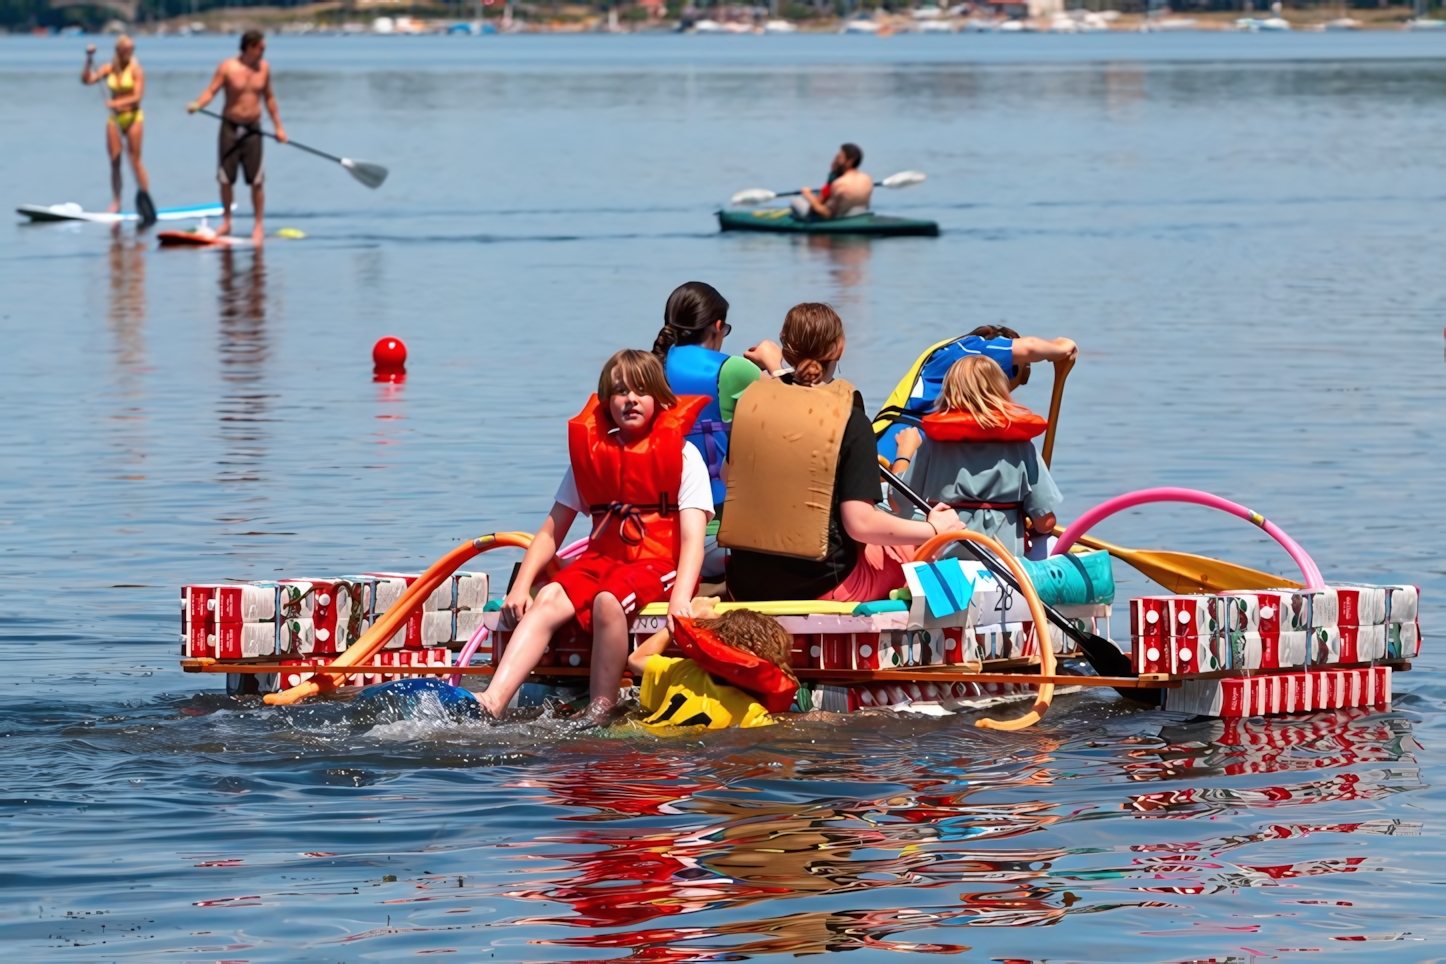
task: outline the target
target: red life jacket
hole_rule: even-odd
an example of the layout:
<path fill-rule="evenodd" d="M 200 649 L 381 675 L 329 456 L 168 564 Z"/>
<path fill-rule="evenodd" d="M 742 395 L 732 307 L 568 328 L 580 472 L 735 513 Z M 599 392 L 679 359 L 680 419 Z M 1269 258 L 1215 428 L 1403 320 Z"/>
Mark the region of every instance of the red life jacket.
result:
<path fill-rule="evenodd" d="M 924 434 L 933 441 L 948 442 L 1026 441 L 1045 432 L 1048 426 L 1047 420 L 1022 406 L 1012 405 L 1003 413 L 1006 420 L 1004 424 L 993 428 L 981 426 L 973 414 L 962 411 L 939 412 L 926 415 L 920 420 Z"/>
<path fill-rule="evenodd" d="M 674 620 L 675 629 L 673 638 L 686 657 L 697 663 L 710 674 L 753 695 L 769 712 L 786 712 L 792 704 L 799 685 L 770 661 L 727 645 L 711 630 L 699 626 L 691 619 L 678 618 Z"/>
<path fill-rule="evenodd" d="M 594 393 L 583 411 L 568 422 L 569 457 L 576 486 L 594 521 L 589 550 L 626 562 L 649 558 L 676 564 L 680 550 L 677 500 L 682 478 L 684 436 L 690 431 L 699 412 L 710 402 L 707 397 L 682 395 L 675 406 L 657 413 L 647 436 L 628 446 L 621 445 L 606 409 Z"/>

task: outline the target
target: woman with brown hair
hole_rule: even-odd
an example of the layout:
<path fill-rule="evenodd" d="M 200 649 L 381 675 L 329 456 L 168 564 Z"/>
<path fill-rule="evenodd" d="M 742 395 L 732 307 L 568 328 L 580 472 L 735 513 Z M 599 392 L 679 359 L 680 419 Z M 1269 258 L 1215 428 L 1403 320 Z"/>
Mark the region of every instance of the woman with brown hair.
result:
<path fill-rule="evenodd" d="M 804 302 L 787 312 L 780 339 L 783 356 L 793 371 L 751 385 L 738 400 L 729 458 L 728 507 L 718 541 L 732 548 L 726 585 L 733 600 L 820 599 L 863 601 L 887 598 L 889 591 L 905 585 L 901 565 L 910 555 L 902 548 L 919 544 L 939 533 L 962 528 L 957 514 L 941 504 L 923 521 L 900 519 L 875 507 L 882 494 L 874 437 L 861 397 L 850 385 L 833 377 L 847 344 L 841 319 L 829 305 Z"/>

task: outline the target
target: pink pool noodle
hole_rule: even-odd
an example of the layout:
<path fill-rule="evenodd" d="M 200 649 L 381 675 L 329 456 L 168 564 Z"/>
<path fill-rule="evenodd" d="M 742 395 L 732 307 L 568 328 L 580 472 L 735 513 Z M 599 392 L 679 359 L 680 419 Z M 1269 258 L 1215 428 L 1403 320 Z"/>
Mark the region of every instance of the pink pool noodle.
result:
<path fill-rule="evenodd" d="M 1263 516 L 1243 506 L 1207 492 L 1186 488 L 1162 487 L 1135 491 L 1113 498 L 1089 510 L 1069 525 L 1052 550 L 1052 554 L 1061 554 L 1068 551 L 1081 535 L 1085 534 L 1098 522 L 1121 511 L 1142 504 L 1157 502 L 1180 502 L 1196 504 L 1220 510 L 1249 521 L 1261 528 L 1282 546 L 1301 570 L 1307 588 L 1318 589 L 1325 586 L 1320 570 L 1310 556 L 1289 535 Z"/>
<path fill-rule="evenodd" d="M 478 627 L 459 654 L 456 666 L 460 668 L 468 666 L 480 645 L 489 637 L 489 632 L 485 625 Z M 589 538 L 582 538 L 558 551 L 557 557 L 562 560 L 573 560 L 584 551 L 589 543 Z M 459 687 L 461 680 L 461 673 L 454 673 L 448 680 L 451 685 Z"/>

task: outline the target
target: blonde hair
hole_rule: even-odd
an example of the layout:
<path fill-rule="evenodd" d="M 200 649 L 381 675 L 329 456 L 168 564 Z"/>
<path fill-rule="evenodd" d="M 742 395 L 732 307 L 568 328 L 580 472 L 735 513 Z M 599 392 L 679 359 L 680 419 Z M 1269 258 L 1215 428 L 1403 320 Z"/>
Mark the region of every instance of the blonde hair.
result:
<path fill-rule="evenodd" d="M 812 386 L 822 382 L 825 363 L 841 357 L 844 340 L 844 331 L 841 319 L 830 305 L 819 303 L 801 303 L 790 309 L 785 318 L 780 337 L 782 352 L 785 359 L 794 369 L 793 380 L 797 385 Z"/>
<path fill-rule="evenodd" d="M 668 409 L 677 404 L 677 398 L 669 386 L 663 366 L 655 354 L 635 349 L 623 349 L 611 356 L 602 368 L 598 384 L 598 396 L 606 411 L 606 401 L 614 394 L 615 385 L 620 384 L 640 395 L 652 395 L 660 409 Z"/>
<path fill-rule="evenodd" d="M 134 61 L 134 54 L 135 44 L 133 39 L 129 35 L 122 33 L 117 36 L 114 47 L 113 52 L 112 66 L 115 71 L 119 72 L 122 68 L 120 64 L 120 49 L 123 45 L 129 47 L 132 52 L 132 61 Z"/>
<path fill-rule="evenodd" d="M 696 625 L 714 632 L 725 644 L 768 661 L 780 669 L 794 683 L 798 682 L 791 665 L 792 636 L 772 617 L 748 609 L 733 609 L 712 618 L 696 620 Z"/>
<path fill-rule="evenodd" d="M 963 411 L 973 416 L 980 426 L 987 428 L 998 428 L 1008 425 L 1018 413 L 1025 410 L 1012 400 L 1006 375 L 997 363 L 983 355 L 969 355 L 955 362 L 946 373 L 935 407 L 937 412 Z"/>

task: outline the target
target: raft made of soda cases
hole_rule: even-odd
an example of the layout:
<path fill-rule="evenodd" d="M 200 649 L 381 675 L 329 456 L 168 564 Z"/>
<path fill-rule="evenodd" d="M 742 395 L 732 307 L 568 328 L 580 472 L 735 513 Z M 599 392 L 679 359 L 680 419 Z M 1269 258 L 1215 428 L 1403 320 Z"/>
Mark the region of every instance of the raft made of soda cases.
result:
<path fill-rule="evenodd" d="M 797 218 L 790 209 L 766 209 L 762 210 L 718 210 L 717 215 L 721 231 L 743 231 L 829 235 L 898 236 L 922 236 L 935 237 L 939 235 L 939 227 L 935 221 L 878 215 L 873 213 L 823 220 L 806 220 Z"/>
<path fill-rule="evenodd" d="M 857 604 L 813 601 L 720 604 L 755 609 L 774 616 L 793 638 L 792 665 L 802 683 L 794 709 L 850 712 L 875 706 L 943 714 L 1026 696 L 1041 684 L 1112 687 L 1124 693 L 1160 691 L 1165 709 L 1212 717 L 1230 718 L 1388 705 L 1394 672 L 1405 671 L 1421 648 L 1416 586 L 1355 586 L 1139 597 L 1128 600 L 1132 676 L 1040 675 L 1041 645 L 1060 657 L 1078 656 L 1072 640 L 1052 624 L 1042 636 L 1022 596 L 965 564 L 967 595 L 953 585 L 948 607 L 930 597 L 930 584 L 914 579 L 911 598 Z M 266 692 L 290 687 L 346 650 L 419 576 L 414 573 L 375 572 L 337 577 L 288 579 L 250 584 L 192 584 L 180 590 L 182 668 L 189 672 L 227 673 L 231 692 Z M 351 667 L 347 683 L 361 686 L 412 675 L 490 675 L 511 639 L 485 573 L 456 572 L 429 594 L 368 664 Z M 586 685 L 592 642 L 574 622 L 554 635 L 533 678 L 563 685 Z M 1053 606 L 1079 628 L 1110 639 L 1113 602 Z M 634 646 L 666 626 L 666 606 L 660 603 L 644 608 L 630 622 Z M 458 666 L 458 656 L 470 648 L 467 665 Z"/>

